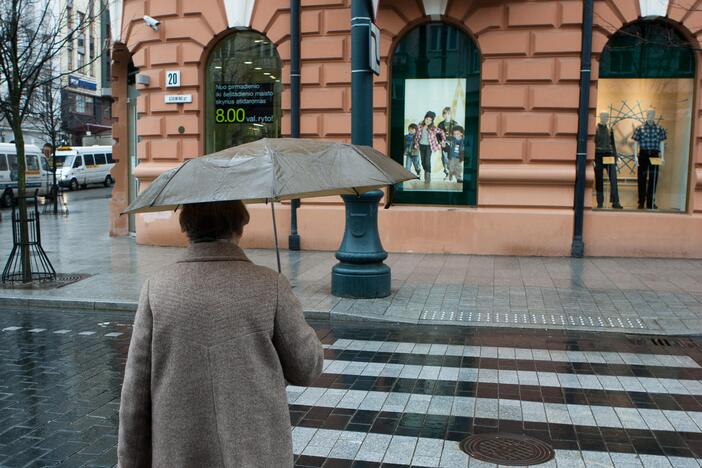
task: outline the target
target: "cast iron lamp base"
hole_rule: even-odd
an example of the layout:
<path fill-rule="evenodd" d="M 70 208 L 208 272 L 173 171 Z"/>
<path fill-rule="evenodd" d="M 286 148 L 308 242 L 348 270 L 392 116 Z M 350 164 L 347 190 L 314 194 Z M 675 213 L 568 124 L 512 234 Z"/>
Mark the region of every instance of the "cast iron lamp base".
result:
<path fill-rule="evenodd" d="M 378 204 L 383 195 L 383 191 L 375 190 L 359 196 L 351 195 L 342 195 L 346 208 L 346 222 L 344 236 L 340 247 L 335 256 L 340 262 L 332 268 L 332 294 L 339 297 L 354 298 L 380 298 L 390 296 L 391 276 L 391 269 L 382 262 L 389 256 L 383 249 L 379 237 L 377 221 Z"/>

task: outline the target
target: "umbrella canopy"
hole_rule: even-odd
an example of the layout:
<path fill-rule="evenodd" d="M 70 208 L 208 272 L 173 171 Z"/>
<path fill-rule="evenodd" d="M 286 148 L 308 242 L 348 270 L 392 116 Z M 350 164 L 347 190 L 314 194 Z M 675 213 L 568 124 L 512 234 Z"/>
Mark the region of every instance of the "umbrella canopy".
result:
<path fill-rule="evenodd" d="M 358 194 L 417 177 L 396 162 L 370 147 L 320 140 L 281 138 L 273 139 L 265 138 L 187 161 L 162 174 L 151 183 L 123 213 L 133 213 L 172 210 L 183 204 L 235 200 L 240 200 L 251 203 L 345 194 Z"/>

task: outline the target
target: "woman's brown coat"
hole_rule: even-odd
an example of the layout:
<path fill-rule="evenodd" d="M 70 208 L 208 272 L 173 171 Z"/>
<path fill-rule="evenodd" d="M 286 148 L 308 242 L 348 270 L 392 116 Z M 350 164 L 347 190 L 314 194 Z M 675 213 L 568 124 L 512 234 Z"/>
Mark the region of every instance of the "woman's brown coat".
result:
<path fill-rule="evenodd" d="M 182 260 L 149 279 L 143 287 L 133 329 L 121 398 L 118 457 L 120 467 L 284 467 L 293 465 L 292 445 L 285 380 L 296 385 L 309 385 L 321 372 L 323 361 L 322 347 L 313 330 L 304 320 L 301 307 L 286 278 L 269 269 L 252 264 L 236 244 L 219 241 L 191 244 Z"/>

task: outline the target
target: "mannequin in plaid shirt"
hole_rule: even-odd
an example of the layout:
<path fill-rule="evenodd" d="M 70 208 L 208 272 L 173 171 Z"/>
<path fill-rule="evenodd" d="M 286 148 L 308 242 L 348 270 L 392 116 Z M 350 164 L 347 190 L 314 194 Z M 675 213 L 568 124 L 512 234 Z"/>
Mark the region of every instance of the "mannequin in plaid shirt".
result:
<path fill-rule="evenodd" d="M 638 156 L 638 171 L 637 175 L 638 189 L 638 208 L 643 209 L 645 207 L 651 209 L 656 209 L 655 200 L 655 195 L 658 178 L 659 165 L 651 164 L 651 158 L 663 158 L 664 142 L 667 138 L 667 134 L 664 128 L 660 127 L 655 121 L 655 110 L 648 110 L 646 122 L 641 126 L 636 128 L 632 137 L 635 143 L 635 152 Z"/>

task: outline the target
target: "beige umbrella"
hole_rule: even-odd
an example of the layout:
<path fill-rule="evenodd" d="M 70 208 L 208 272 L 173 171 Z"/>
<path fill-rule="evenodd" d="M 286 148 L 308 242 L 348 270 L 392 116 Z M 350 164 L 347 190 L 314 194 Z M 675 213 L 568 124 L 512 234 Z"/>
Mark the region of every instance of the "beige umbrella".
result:
<path fill-rule="evenodd" d="M 174 210 L 180 205 L 205 202 L 239 200 L 249 203 L 264 203 L 292 199 L 347 194 L 359 194 L 385 186 L 416 178 L 416 176 L 391 159 L 370 147 L 320 140 L 281 138 L 274 139 L 265 138 L 184 162 L 179 166 L 163 173 L 148 186 L 124 212 L 131 214 L 157 211 Z M 275 222 L 275 212 L 271 203 L 276 250 L 278 255 L 277 229 Z"/>

